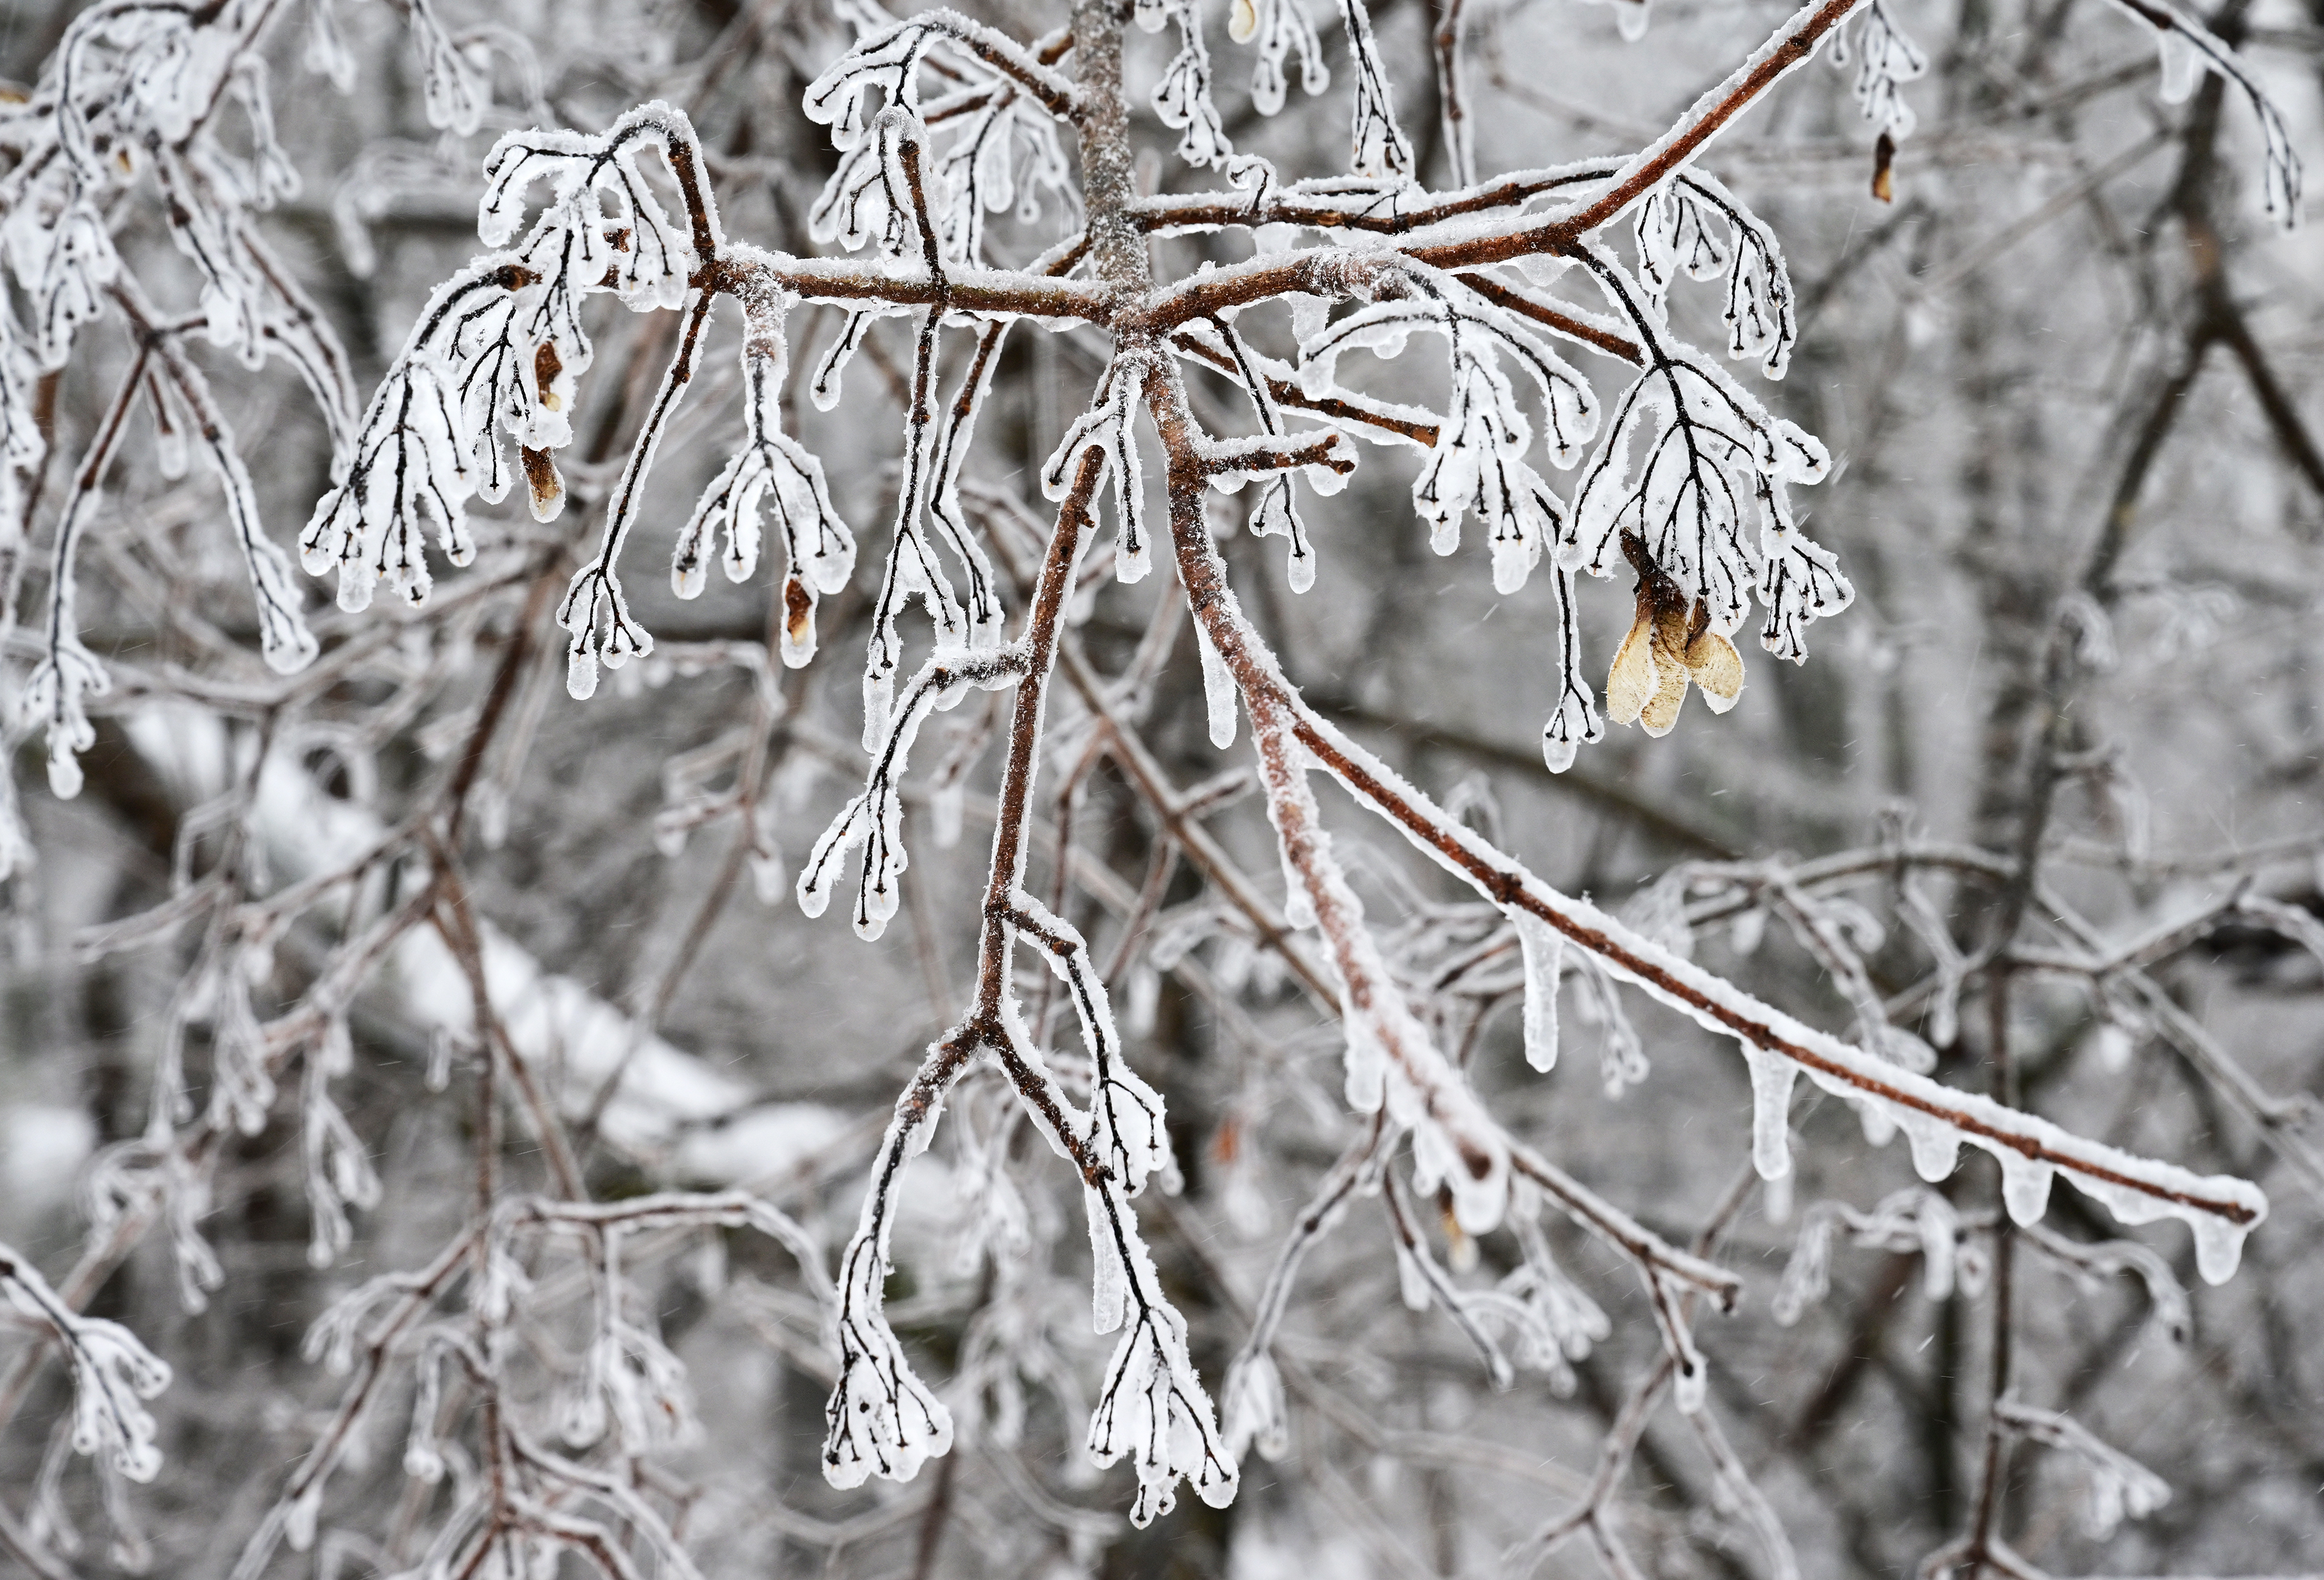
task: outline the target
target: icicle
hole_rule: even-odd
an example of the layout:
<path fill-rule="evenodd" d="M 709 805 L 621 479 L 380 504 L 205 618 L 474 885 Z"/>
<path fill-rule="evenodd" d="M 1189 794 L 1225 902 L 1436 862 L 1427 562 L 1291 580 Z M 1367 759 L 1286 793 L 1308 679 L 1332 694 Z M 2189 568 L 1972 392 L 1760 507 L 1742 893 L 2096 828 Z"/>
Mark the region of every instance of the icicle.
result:
<path fill-rule="evenodd" d="M 1792 1167 L 1787 1141 L 1789 1101 L 1799 1067 L 1789 1059 L 1747 1046 L 1746 1052 L 1753 1091 L 1753 1163 L 1762 1179 L 1772 1180 L 1789 1176 Z"/>
<path fill-rule="evenodd" d="M 2010 1148 L 1995 1151 L 2001 1166 L 2004 1202 L 2012 1221 L 2021 1226 L 2036 1223 L 2044 1215 L 2054 1172 L 2050 1165 L 2027 1158 Z"/>
<path fill-rule="evenodd" d="M 1087 1220 L 1093 1252 L 1093 1314 L 1094 1332 L 1102 1335 L 1115 1331 L 1122 1324 L 1130 1276 L 1111 1231 L 1111 1222 L 1102 1199 L 1093 1191 L 1085 1190 Z"/>
<path fill-rule="evenodd" d="M 1523 955 L 1525 983 L 1523 1025 L 1527 1064 L 1537 1072 L 1547 1073 L 1555 1067 L 1559 1049 L 1557 1000 L 1564 940 L 1563 935 L 1530 911 L 1521 910 L 1511 912 Z"/>
<path fill-rule="evenodd" d="M 1207 709 L 1209 739 L 1214 747 L 1222 751 L 1231 748 L 1236 736 L 1238 693 L 1231 673 L 1204 624 L 1197 620 L 1194 628 L 1201 664 Z"/>

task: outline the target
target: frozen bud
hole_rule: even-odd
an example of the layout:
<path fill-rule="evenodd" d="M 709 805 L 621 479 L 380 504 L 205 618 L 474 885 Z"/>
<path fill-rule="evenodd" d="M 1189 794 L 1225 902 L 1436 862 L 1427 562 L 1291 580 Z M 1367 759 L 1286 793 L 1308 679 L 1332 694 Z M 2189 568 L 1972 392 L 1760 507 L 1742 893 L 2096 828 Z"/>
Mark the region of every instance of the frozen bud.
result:
<path fill-rule="evenodd" d="M 565 501 L 564 485 L 550 451 L 529 447 L 520 447 L 520 454 L 529 489 L 530 511 L 535 520 L 544 523 L 554 521 L 561 514 Z"/>
<path fill-rule="evenodd" d="M 814 658 L 816 643 L 815 619 L 816 601 L 814 594 L 797 574 L 787 577 L 782 590 L 784 607 L 780 647 L 782 661 L 788 668 L 802 668 Z"/>

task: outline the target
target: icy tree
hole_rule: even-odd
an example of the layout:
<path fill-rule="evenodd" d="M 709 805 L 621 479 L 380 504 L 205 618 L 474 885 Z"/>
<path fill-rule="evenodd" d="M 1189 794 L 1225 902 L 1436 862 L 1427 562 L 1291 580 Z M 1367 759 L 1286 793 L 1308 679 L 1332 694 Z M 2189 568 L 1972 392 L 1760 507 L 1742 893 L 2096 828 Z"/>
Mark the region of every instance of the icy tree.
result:
<path fill-rule="evenodd" d="M 167 892 L 72 946 L 85 963 L 169 950 L 143 1116 L 96 1152 L 79 1261 L 55 1282 L 1 1247 L 28 1343 L 0 1380 L 0 1420 L 60 1357 L 69 1401 L 22 1515 L 0 1500 L 0 1543 L 36 1574 L 79 1552 L 70 1470 L 88 1456 L 114 1531 L 111 1562 L 145 1557 L 137 1493 L 163 1469 L 151 1400 L 173 1370 L 90 1302 L 157 1228 L 185 1309 L 233 1289 L 215 1243 L 220 1182 L 281 1127 L 316 1274 L 367 1261 L 313 1315 L 303 1354 L 341 1379 L 226 1561 L 242 1580 L 313 1548 L 326 1573 L 714 1573 L 745 1563 L 741 1516 L 692 1539 L 696 1493 L 674 1465 L 733 1427 L 664 1329 L 687 1298 L 743 1320 L 826 1389 L 822 1512 L 760 1516 L 834 1565 L 909 1521 L 909 1573 L 927 1575 L 953 1522 L 999 1566 L 1054 1558 L 1071 1573 L 1176 1511 L 1236 1509 L 1250 1452 L 1277 1462 L 1286 1511 L 1230 1515 L 1236 1563 L 1343 1533 L 1338 1563 L 1437 1571 L 1595 1562 L 1618 1580 L 1719 1563 L 1755 1575 L 1799 1575 L 1800 1501 L 1768 1468 L 1840 1408 L 1828 1383 L 1787 1429 L 1739 1428 L 1748 1316 L 1743 1209 L 1793 1217 L 1761 1306 L 1789 1328 L 1829 1303 L 1858 1250 L 1882 1252 L 1950 1334 L 1942 1364 L 1965 1367 L 1960 1313 L 1984 1315 L 1979 1399 L 1950 1369 L 1921 1413 L 1941 1441 L 1927 1573 L 2038 1575 L 2053 1506 L 2094 1544 L 2171 1508 L 2170 1465 L 2144 1463 L 2079 1415 L 2080 1386 L 2021 1358 L 2057 1338 L 2037 1269 L 2095 1292 L 2133 1288 L 2163 1344 L 2192 1342 L 2187 1274 L 2233 1279 L 2269 1202 L 2260 1153 L 2196 1146 L 2230 1119 L 2280 1162 L 2285 1184 L 2324 1191 L 2304 1102 L 2278 1096 L 2163 974 L 2247 934 L 2324 956 L 2324 923 L 2278 870 L 2317 855 L 2313 837 L 2157 859 L 2121 753 L 2077 706 L 2120 660 L 2124 565 L 2146 476 L 2214 346 L 2244 368 L 2276 442 L 2324 490 L 2296 405 L 2225 274 L 2209 191 L 2223 125 L 2257 126 L 2261 203 L 2277 230 L 2299 219 L 2301 167 L 2237 3 L 2206 25 L 2168 5 L 2124 0 L 2183 122 L 2051 207 L 2085 199 L 2175 136 L 2188 170 L 2166 211 L 2194 256 L 2180 359 L 2124 430 L 2109 516 L 2070 577 L 2002 563 L 1982 596 L 2023 650 L 1995 698 L 1987 804 L 1966 838 L 1925 834 L 1904 808 L 1868 841 L 1747 855 L 1593 766 L 1623 725 L 1667 753 L 1801 702 L 1770 660 L 1870 673 L 1884 632 L 1849 636 L 1859 574 L 1806 531 L 1805 494 L 1843 470 L 1784 382 L 1847 269 L 1796 285 L 1763 189 L 1812 227 L 1806 191 L 1747 173 L 1771 140 L 1748 131 L 1832 58 L 1882 206 L 1908 190 L 1919 95 L 1939 72 L 1888 0 L 1819 0 L 1758 30 L 1626 152 L 1546 165 L 1508 159 L 1483 102 L 1523 104 L 1526 9 L 1434 8 L 1422 29 L 1434 106 L 1421 113 L 1365 0 L 1321 28 L 1296 0 L 1080 0 L 1058 14 L 705 6 L 718 32 L 696 57 L 670 50 L 681 24 L 610 6 L 596 38 L 553 10 L 464 29 L 418 0 L 351 42 L 328 0 L 306 13 L 304 64 L 364 104 L 367 76 L 415 69 L 432 143 L 369 136 L 343 162 L 328 222 L 357 294 L 383 265 L 375 235 L 483 154 L 471 259 L 405 247 L 367 401 L 334 327 L 261 219 L 300 190 L 272 120 L 280 5 L 105 0 L 62 24 L 37 80 L 1 117 L 0 505 L 13 730 L 43 741 L 53 796 L 69 800 L 100 765 L 100 720 L 182 806 L 158 839 Z M 1291 609 L 1347 598 L 1338 557 L 1361 518 L 1457 554 L 1465 522 L 1545 679 L 1493 677 L 1497 713 L 1524 706 L 1551 793 L 1592 797 L 1694 857 L 1612 912 L 1531 865 L 1476 781 L 1425 790 L 1367 728 L 1378 709 L 1294 679 Z M 714 1161 L 748 1098 L 659 1035 L 744 873 L 869 944 L 901 918 L 937 1020 L 912 1068 L 881 1069 L 868 966 L 814 949 L 808 980 L 768 987 L 761 1072 L 858 1064 L 880 1078 L 854 1122 L 783 1104 L 789 1141 Z M 487 919 L 487 899 L 592 911 L 646 886 L 592 845 L 594 772 L 516 827 L 537 739 L 622 730 L 652 764 L 651 841 L 673 862 L 701 830 L 733 838 L 646 978 L 585 987 Z M 1600 1415 L 1584 1473 L 1360 1399 L 1363 1368 L 1297 1330 L 1366 1260 L 1309 1267 L 1375 1215 L 1370 1258 L 1463 1388 Z M 338 612 L 312 618 L 213 380 L 231 353 L 254 417 L 291 386 L 264 374 L 278 356 L 318 411 L 328 479 L 295 537 Z M 2174 1133 L 2088 1095 L 2043 1099 L 2093 1023 L 2092 1057 L 2116 1072 L 2167 1044 L 2192 1073 L 2196 1116 Z M 244 616 L 189 606 L 190 444 L 222 493 Z M 1699 1045 L 1747 1095 L 1683 1136 L 1655 1113 L 1655 1062 Z M 1921 317 L 1888 336 L 1891 385 L 1928 344 L 1932 280 L 1967 280 L 2050 211 L 1900 274 Z M 1627 1140 L 1589 1146 L 1546 1123 L 1540 1091 L 1628 1090 Z M 1167 995 L 1240 1051 L 1231 1081 L 1154 1058 Z M 1325 1435 L 1424 1477 L 1421 1514 L 1366 1507 Z M 358 1123 L 355 1089 L 383 1079 L 442 1117 L 394 1144 Z M 1448 1472 L 1514 1475 L 1522 1511 L 1444 1515 Z M 1683 1194 L 1623 1154 L 1732 1157 L 1732 1178 Z M 29 894 L 43 819 L 0 801 L 0 861 Z M 760 152 L 768 79 L 795 93 L 809 143 Z M 1013 1539 L 964 1487 L 964 1461 L 1028 1511 L 1038 1538 Z M 1674 1518 L 1642 1485 L 1681 1447 L 1704 1492 Z M 641 539 L 672 541 L 669 597 L 623 581 Z M 97 642 L 85 583 L 161 633 Z M 949 1258 L 906 1254 L 934 1168 Z M 432 1192 L 400 1201 L 380 1160 L 433 1150 Z M 1286 1233 L 1247 1257 L 1212 1249 L 1208 1215 Z M 2094 854 L 2061 807 L 2086 785 L 2119 839 Z M 1971 448 L 1961 485 L 1989 536 L 1995 447 Z M 717 579 L 751 590 L 739 621 L 687 624 Z M 831 773 L 845 795 L 816 837 L 790 817 Z M 991 839 L 982 870 L 929 854 L 954 846 L 974 806 Z M 1641 0 L 1613 0 L 1628 55 L 1653 56 Z M 689 512 L 657 481 L 716 451 Z M 2039 1448 L 2072 1496 L 2015 1492 Z M 1249 89 L 1229 92 L 1213 36 L 1249 50 Z M 1878 1150 L 1901 1132 L 1916 1183 L 1881 1182 Z M 1167 702 L 1200 711 L 1208 750 L 1182 750 Z M 2156 595 L 2184 628 L 2212 619 L 2181 585 Z M 60 422 L 60 393 L 84 376 L 110 393 Z M 493 870 L 513 837 L 540 857 L 530 880 Z M 400 1458 L 375 1470 L 383 1417 L 403 1423 Z M 1754 962 L 1774 919 L 1794 969 Z M 1084 826 L 1093 799 L 1116 808 L 1102 843 Z"/>

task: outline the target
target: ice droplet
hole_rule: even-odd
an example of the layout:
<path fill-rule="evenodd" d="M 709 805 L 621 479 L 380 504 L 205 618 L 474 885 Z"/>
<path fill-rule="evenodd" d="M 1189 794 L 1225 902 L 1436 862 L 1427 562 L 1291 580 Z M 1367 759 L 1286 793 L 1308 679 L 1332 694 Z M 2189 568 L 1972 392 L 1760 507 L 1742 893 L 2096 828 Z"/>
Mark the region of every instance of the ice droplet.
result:
<path fill-rule="evenodd" d="M 1923 1180 L 1934 1184 L 1948 1178 L 1957 1167 L 1960 1136 L 1949 1126 L 1923 1115 L 1909 1112 L 1899 1115 L 1899 1123 L 1909 1141 L 1914 1170 Z"/>
<path fill-rule="evenodd" d="M 1688 1335 L 1685 1338 L 1684 1349 L 1677 1360 L 1674 1381 L 1674 1401 L 1681 1411 L 1690 1416 L 1699 1413 L 1706 1402 L 1708 1372 L 1706 1361 Z"/>
<path fill-rule="evenodd" d="M 285 1515 L 285 1539 L 294 1551 L 305 1552 L 312 1547 L 316 1535 L 322 1498 L 323 1485 L 319 1477 L 290 1503 Z"/>
<path fill-rule="evenodd" d="M 1412 1252 L 1399 1240 L 1395 1246 L 1401 1298 L 1407 1309 L 1416 1312 L 1427 1311 L 1433 1298 L 1425 1272 Z"/>
<path fill-rule="evenodd" d="M 2009 1148 L 1996 1152 L 2001 1165 L 2004 1202 L 2012 1222 L 2021 1226 L 2035 1224 L 2044 1215 L 2053 1177 L 2052 1166 L 2026 1157 Z"/>
<path fill-rule="evenodd" d="M 1894 1138 L 1897 1127 L 1895 1119 L 1886 1104 L 1877 1098 L 1866 1097 L 1858 1101 L 1857 1111 L 1862 1132 L 1868 1144 L 1876 1148 L 1883 1148 Z"/>
<path fill-rule="evenodd" d="M 2199 1273 L 2207 1284 L 2217 1286 L 2231 1279 L 2238 1265 L 2246 1230 L 2211 1214 L 2198 1214 L 2190 1219 L 2195 1243 Z"/>

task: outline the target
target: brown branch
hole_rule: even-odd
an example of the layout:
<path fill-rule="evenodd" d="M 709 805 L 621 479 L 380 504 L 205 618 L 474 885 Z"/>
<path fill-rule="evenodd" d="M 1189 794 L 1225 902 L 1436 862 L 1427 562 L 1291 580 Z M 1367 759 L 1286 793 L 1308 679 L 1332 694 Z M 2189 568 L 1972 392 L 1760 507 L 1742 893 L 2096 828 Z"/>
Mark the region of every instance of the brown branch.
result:
<path fill-rule="evenodd" d="M 1025 827 L 1038 763 L 1038 745 L 1047 684 L 1058 651 L 1062 616 L 1091 520 L 1090 502 L 1102 476 L 1102 455 L 1094 449 L 1084 454 L 1071 490 L 1062 504 L 1039 572 L 1022 638 L 1028 654 L 1026 670 L 1016 689 L 1000 798 L 998 821 L 984 902 L 973 1017 L 980 1031 L 999 1037 L 1006 985 L 1011 897 L 1021 885 L 1026 860 Z"/>
<path fill-rule="evenodd" d="M 1510 288 L 1484 274 L 1470 272 L 1456 276 L 1464 286 L 1508 311 L 1545 326 L 1556 333 L 1636 365 L 1644 366 L 1646 356 L 1637 343 L 1608 330 L 1583 322 L 1525 292 Z"/>
<path fill-rule="evenodd" d="M 563 1123 L 540 1088 L 535 1074 L 510 1039 L 490 996 L 483 956 L 484 941 L 455 857 L 447 846 L 430 836 L 429 842 L 438 864 L 436 878 L 438 894 L 434 919 L 438 931 L 467 980 L 478 1036 L 489 1067 L 495 1052 L 506 1064 L 538 1141 L 543 1149 L 560 1194 L 567 1200 L 586 1201 L 588 1195 Z"/>
<path fill-rule="evenodd" d="M 1420 423 L 1342 398 L 1309 396 L 1298 384 L 1269 376 L 1265 381 L 1269 395 L 1279 405 L 1312 411 L 1345 422 L 1351 422 L 1389 432 L 1430 450 L 1435 447 L 1439 430 L 1433 424 Z M 1181 332 L 1169 337 L 1172 346 L 1229 375 L 1237 373 L 1232 357 Z"/>
<path fill-rule="evenodd" d="M 1502 744 L 1447 725 L 1390 715 L 1335 697 L 1309 695 L 1306 700 L 1318 713 L 1356 725 L 1379 730 L 1405 743 L 1451 751 L 1483 763 L 1516 770 L 1551 787 L 1575 794 L 1680 850 L 1720 860 L 1739 860 L 1743 854 L 1719 834 L 1698 826 L 1681 814 L 1657 806 L 1633 790 L 1576 767 L 1553 775 L 1538 750 Z"/>

